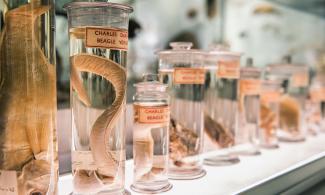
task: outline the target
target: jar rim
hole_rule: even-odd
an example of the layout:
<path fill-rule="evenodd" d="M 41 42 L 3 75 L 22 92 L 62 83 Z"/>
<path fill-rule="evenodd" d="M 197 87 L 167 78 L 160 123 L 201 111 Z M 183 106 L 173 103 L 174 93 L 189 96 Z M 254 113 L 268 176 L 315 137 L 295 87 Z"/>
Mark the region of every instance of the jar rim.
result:
<path fill-rule="evenodd" d="M 71 2 L 66 4 L 62 7 L 66 10 L 77 8 L 93 8 L 106 7 L 119 9 L 127 12 L 128 13 L 129 13 L 133 12 L 133 8 L 131 6 L 124 4 L 113 3 L 107 2 Z"/>

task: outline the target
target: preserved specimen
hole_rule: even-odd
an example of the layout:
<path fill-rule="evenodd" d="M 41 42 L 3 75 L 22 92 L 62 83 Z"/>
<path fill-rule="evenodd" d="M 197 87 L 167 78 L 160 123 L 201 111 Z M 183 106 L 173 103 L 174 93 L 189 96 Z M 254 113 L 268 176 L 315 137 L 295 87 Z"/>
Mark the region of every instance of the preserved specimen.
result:
<path fill-rule="evenodd" d="M 260 144 L 261 146 L 267 148 L 277 148 L 278 146 L 278 140 L 276 135 L 279 127 L 279 102 L 282 91 L 281 87 L 281 83 L 276 81 L 272 81 L 264 80 L 262 83 L 261 95 L 260 108 L 260 129 L 261 127 Z"/>
<path fill-rule="evenodd" d="M 237 132 L 235 141 L 237 146 L 237 153 L 244 155 L 256 155 L 260 154 L 259 148 L 260 124 L 260 101 L 261 79 L 261 71 L 259 68 L 253 67 L 253 59 L 248 57 L 247 62 L 247 66 L 241 68 L 239 86 L 240 84 L 239 99 L 239 127 Z"/>
<path fill-rule="evenodd" d="M 134 173 L 133 183 L 131 187 L 134 191 L 141 193 L 160 193 L 169 190 L 172 186 L 168 181 L 168 156 L 169 124 L 170 120 L 169 97 L 166 91 L 167 86 L 159 82 L 158 81 L 158 75 L 146 75 L 143 82 L 141 82 L 135 85 L 137 91 L 133 98 L 134 100 L 134 115 L 133 138 Z"/>
<path fill-rule="evenodd" d="M 0 152 L 0 194 L 20 195 L 33 194 L 56 194 L 58 174 L 56 126 L 56 80 L 54 34 L 54 3 L 51 1 L 42 1 L 32 0 L 28 2 L 16 1 L 2 1 L 0 11 L 4 16 L 0 34 Z"/>
<path fill-rule="evenodd" d="M 203 57 L 201 51 L 190 49 L 192 45 L 191 43 L 175 42 L 170 44 L 172 49 L 159 52 L 159 72 L 161 81 L 168 85 L 169 92 L 171 96 L 171 115 L 169 133 L 169 155 L 170 159 L 169 168 L 169 177 L 173 179 L 193 179 L 201 177 L 205 175 L 205 171 L 202 167 L 202 162 L 200 155 L 202 151 L 203 137 L 203 106 L 204 92 L 205 70 L 203 66 Z"/>
<path fill-rule="evenodd" d="M 65 6 L 68 12 L 70 45 L 71 79 L 71 99 L 72 121 L 72 155 L 73 189 L 73 194 L 124 194 L 125 154 L 125 112 L 126 90 L 126 67 L 128 39 L 128 14 L 132 11 L 131 7 L 119 4 L 100 2 L 73 2 Z"/>
<path fill-rule="evenodd" d="M 293 142 L 304 141 L 305 139 L 306 122 L 305 119 L 305 108 L 308 89 L 308 71 L 307 66 L 284 63 L 285 64 L 276 64 L 268 66 L 266 72 L 266 78 L 269 80 L 274 80 L 281 81 L 284 92 L 280 99 L 279 106 L 279 117 L 280 127 L 277 133 L 280 140 L 284 141 Z"/>
<path fill-rule="evenodd" d="M 238 115 L 239 85 L 238 81 L 240 76 L 240 54 L 238 53 L 229 51 L 229 49 L 221 45 L 211 45 L 209 50 L 205 56 L 205 67 L 207 70 L 207 77 L 205 85 L 205 118 L 204 125 L 205 133 L 212 146 L 207 150 L 219 150 L 220 153 L 208 157 L 204 159 L 204 163 L 208 165 L 217 166 L 238 163 L 240 159 L 234 154 L 230 153 L 229 149 L 233 147 L 235 143 L 237 129 L 238 127 Z"/>

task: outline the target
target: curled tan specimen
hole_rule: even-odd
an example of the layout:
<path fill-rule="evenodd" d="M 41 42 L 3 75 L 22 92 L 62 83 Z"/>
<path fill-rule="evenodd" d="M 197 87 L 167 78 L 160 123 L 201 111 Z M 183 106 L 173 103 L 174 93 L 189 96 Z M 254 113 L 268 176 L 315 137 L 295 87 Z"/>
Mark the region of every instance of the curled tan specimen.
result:
<path fill-rule="evenodd" d="M 0 127 L 0 148 L 1 154 L 0 165 L 0 169 L 17 171 L 19 178 L 18 182 L 19 194 L 28 194 L 25 192 L 38 192 L 44 195 L 48 190 L 50 182 L 51 168 L 52 164 L 56 157 L 55 150 L 55 126 L 53 117 L 56 107 L 55 84 L 55 67 L 49 63 L 38 42 L 40 35 L 38 31 L 40 27 L 39 17 L 51 10 L 49 6 L 40 6 L 38 1 L 32 1 L 32 2 L 7 12 L 5 18 L 5 26 L 1 34 L 0 45 L 0 104 L 2 107 L 0 111 L 1 126 Z M 46 159 L 39 160 L 42 153 L 47 153 Z"/>
<path fill-rule="evenodd" d="M 299 122 L 300 116 L 300 110 L 299 103 L 294 98 L 289 96 L 290 95 L 285 95 L 281 97 L 280 102 L 280 127 L 284 130 L 294 134 L 297 133 L 299 133 L 299 126 L 300 120 Z"/>
<path fill-rule="evenodd" d="M 116 123 L 122 112 L 125 100 L 126 86 L 126 69 L 114 61 L 102 57 L 86 54 L 79 54 L 71 57 L 72 66 L 79 72 L 90 72 L 101 76 L 110 82 L 111 82 L 115 90 L 116 97 L 112 105 L 103 112 L 96 120 L 92 128 L 90 136 L 90 145 L 94 160 L 98 168 L 97 171 L 98 179 L 94 173 L 93 176 L 86 175 L 79 172 L 75 176 L 80 177 L 76 180 L 79 182 L 76 187 L 86 185 L 87 179 L 92 181 L 95 187 L 98 183 L 95 182 L 104 182 L 104 184 L 109 184 L 113 182 L 115 177 L 118 172 L 120 162 L 125 160 L 124 150 L 112 150 L 109 144 L 109 140 Z M 75 88 L 77 92 L 82 91 L 81 87 L 83 87 L 81 83 L 76 79 L 72 81 L 73 88 Z M 84 101 L 88 97 L 80 97 L 81 101 Z M 79 96 L 84 95 L 80 93 Z"/>

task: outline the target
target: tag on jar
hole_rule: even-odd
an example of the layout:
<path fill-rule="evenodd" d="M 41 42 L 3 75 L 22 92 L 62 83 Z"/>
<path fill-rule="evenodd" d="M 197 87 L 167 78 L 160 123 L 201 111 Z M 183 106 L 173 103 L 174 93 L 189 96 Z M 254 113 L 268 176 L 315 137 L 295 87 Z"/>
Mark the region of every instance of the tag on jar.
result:
<path fill-rule="evenodd" d="M 240 93 L 244 95 L 256 95 L 260 94 L 260 88 L 261 84 L 260 80 L 256 79 L 243 79 L 245 80 L 240 80 Z"/>
<path fill-rule="evenodd" d="M 16 171 L 8 171 L 0 170 L 0 194 L 3 195 L 18 195 L 17 180 L 17 175 Z"/>
<path fill-rule="evenodd" d="M 219 78 L 238 79 L 240 75 L 240 66 L 239 61 L 235 61 L 234 60 L 230 61 L 218 61 L 218 65 L 217 76 Z"/>
<path fill-rule="evenodd" d="M 266 103 L 277 102 L 280 100 L 280 92 L 271 90 L 267 91 L 263 91 L 261 94 L 261 101 Z"/>
<path fill-rule="evenodd" d="M 304 72 L 300 73 L 296 73 L 292 76 L 291 80 L 293 88 L 294 87 L 304 87 L 308 86 L 308 74 Z"/>
<path fill-rule="evenodd" d="M 91 151 L 72 151 L 72 169 L 74 170 L 78 169 L 77 170 L 83 169 L 81 170 L 97 170 L 97 167 L 95 162 L 94 161 L 93 156 Z"/>
<path fill-rule="evenodd" d="M 325 88 L 319 88 L 317 89 L 312 89 L 310 90 L 310 94 L 311 100 L 317 102 L 321 101 L 325 101 Z"/>
<path fill-rule="evenodd" d="M 136 112 L 137 112 L 135 116 L 137 116 L 136 122 L 140 123 L 149 124 L 159 124 L 169 122 L 170 115 L 170 111 L 168 106 L 159 106 L 155 107 L 143 106 L 135 106 Z"/>
<path fill-rule="evenodd" d="M 115 28 L 101 28 L 87 27 L 86 30 L 86 47 L 105 48 L 109 49 L 124 50 L 126 51 L 128 48 L 128 32 L 129 31 Z"/>
<path fill-rule="evenodd" d="M 174 84 L 204 84 L 205 80 L 205 69 L 201 68 L 175 68 L 174 71 L 173 76 L 173 80 Z"/>

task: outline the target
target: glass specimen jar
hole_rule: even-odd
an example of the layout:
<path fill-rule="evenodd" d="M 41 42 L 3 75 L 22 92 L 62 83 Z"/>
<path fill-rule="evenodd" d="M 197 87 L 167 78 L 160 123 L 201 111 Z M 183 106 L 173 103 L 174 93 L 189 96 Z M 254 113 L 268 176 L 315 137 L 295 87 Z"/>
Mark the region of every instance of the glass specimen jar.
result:
<path fill-rule="evenodd" d="M 205 71 L 203 65 L 202 51 L 190 49 L 193 43 L 181 42 L 174 42 L 169 45 L 173 48 L 170 50 L 161 51 L 158 53 L 159 59 L 159 67 L 160 81 L 167 84 L 171 98 L 171 113 L 169 133 L 169 178 L 174 179 L 193 179 L 201 177 L 205 175 L 205 171 L 202 167 L 202 161 L 200 155 L 202 152 L 203 137 L 202 137 L 204 121 L 203 120 L 203 112 L 204 106 L 203 102 L 204 91 Z"/>
<path fill-rule="evenodd" d="M 306 100 L 308 92 L 308 68 L 303 65 L 296 65 L 288 63 L 282 64 L 276 64 L 267 66 L 266 78 L 270 80 L 276 80 L 281 81 L 284 92 L 280 99 L 279 106 L 279 115 L 280 127 L 277 133 L 280 141 L 296 142 L 305 140 L 306 129 L 305 120 L 305 110 Z"/>
<path fill-rule="evenodd" d="M 237 146 L 237 152 L 242 155 L 256 155 L 260 154 L 259 148 L 260 124 L 260 101 L 261 79 L 261 71 L 258 67 L 253 67 L 253 59 L 249 58 L 247 60 L 247 66 L 240 69 L 239 94 L 239 126 L 237 130 L 236 135 L 235 143 Z"/>
<path fill-rule="evenodd" d="M 39 0 L 21 1 L 9 1 L 0 1 L 0 106 L 0 182 L 0 194 L 11 195 L 42 194 L 41 195 L 49 194 L 50 195 L 57 194 L 58 164 L 56 125 L 56 78 L 54 34 L 54 1 L 50 0 L 38 1 Z"/>
<path fill-rule="evenodd" d="M 309 117 L 307 117 L 309 125 L 309 128 L 317 129 L 319 131 L 325 131 L 325 78 L 320 75 L 317 75 L 314 79 L 311 86 L 309 91 L 310 101 L 309 105 L 307 105 L 307 107 L 309 106 L 308 111 Z"/>
<path fill-rule="evenodd" d="M 167 86 L 159 82 L 158 75 L 144 75 L 144 81 L 139 83 L 135 84 L 136 89 L 136 93 L 133 97 L 134 103 L 134 115 L 133 138 L 134 175 L 132 189 L 137 192 L 142 193 L 160 193 L 169 190 L 172 186 L 168 181 L 168 155 L 169 125 L 170 119 L 169 96 L 166 90 Z"/>
<path fill-rule="evenodd" d="M 282 93 L 281 82 L 269 80 L 263 80 L 262 83 L 260 101 L 260 146 L 267 148 L 278 148 L 277 130 L 279 129 L 279 101 Z"/>
<path fill-rule="evenodd" d="M 204 123 L 205 145 L 206 150 L 217 150 L 219 154 L 214 154 L 204 159 L 205 164 L 213 166 L 218 166 L 238 163 L 240 161 L 237 155 L 229 153 L 235 143 L 235 133 L 237 132 L 238 124 L 238 109 L 240 66 L 240 58 L 241 54 L 229 51 L 227 47 L 220 45 L 211 45 L 209 51 L 205 53 L 205 67 L 207 70 L 207 76 L 205 86 L 205 108 Z"/>
<path fill-rule="evenodd" d="M 127 79 L 126 72 L 128 41 L 128 17 L 130 12 L 132 12 L 132 8 L 125 5 L 103 2 L 73 2 L 65 5 L 68 15 L 70 50 L 71 107 L 72 115 L 72 158 L 73 194 L 124 194 L 125 160 L 125 119 L 126 89 Z"/>

